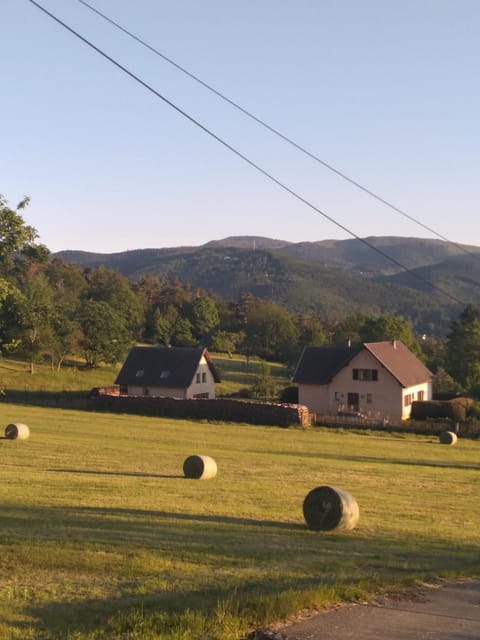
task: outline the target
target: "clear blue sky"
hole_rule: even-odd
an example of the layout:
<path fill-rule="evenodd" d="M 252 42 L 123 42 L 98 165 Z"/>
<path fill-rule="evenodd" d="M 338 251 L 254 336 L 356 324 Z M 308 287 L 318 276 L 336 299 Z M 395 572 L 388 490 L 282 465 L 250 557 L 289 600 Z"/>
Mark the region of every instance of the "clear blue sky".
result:
<path fill-rule="evenodd" d="M 480 2 L 476 0 L 180 0 L 89 0 L 94 6 L 288 136 L 453 241 L 480 246 Z M 32 201 L 24 216 L 50 250 L 79 249 L 109 253 L 130 249 L 200 244 L 232 235 L 257 235 L 298 242 L 351 237 L 261 175 L 39 11 L 27 0 L 0 0 L 0 72 L 1 84 L 0 133 L 0 190 L 13 206 L 26 194 Z M 76 0 L 38 0 L 41 4 L 256 163 L 361 237 L 388 235 L 435 238 L 419 226 L 379 204 L 262 129 L 85 8 Z"/>

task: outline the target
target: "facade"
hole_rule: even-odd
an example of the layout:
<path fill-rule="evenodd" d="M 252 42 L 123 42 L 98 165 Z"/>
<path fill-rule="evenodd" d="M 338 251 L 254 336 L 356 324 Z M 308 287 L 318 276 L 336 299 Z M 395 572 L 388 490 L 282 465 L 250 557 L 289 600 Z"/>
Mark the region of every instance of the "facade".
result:
<path fill-rule="evenodd" d="M 292 380 L 298 384 L 300 404 L 307 405 L 312 412 L 327 415 L 346 413 L 360 414 L 369 417 L 396 421 L 409 418 L 412 401 L 430 400 L 432 396 L 432 374 L 402 342 L 395 340 L 365 344 L 355 347 L 305 347 Z"/>
<path fill-rule="evenodd" d="M 206 348 L 200 347 L 133 347 L 130 351 L 114 383 L 119 385 L 121 395 L 177 398 L 182 399 L 215 399 L 215 384 L 220 380 Z"/>

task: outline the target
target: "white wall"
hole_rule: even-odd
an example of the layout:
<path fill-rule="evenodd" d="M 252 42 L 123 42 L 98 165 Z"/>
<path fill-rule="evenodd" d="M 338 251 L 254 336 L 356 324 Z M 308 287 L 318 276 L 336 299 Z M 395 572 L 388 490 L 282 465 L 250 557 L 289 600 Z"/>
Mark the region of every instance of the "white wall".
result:
<path fill-rule="evenodd" d="M 424 391 L 424 400 L 431 399 L 431 383 L 427 382 L 405 390 L 395 377 L 377 361 L 370 352 L 363 350 L 352 359 L 349 364 L 338 373 L 329 385 L 309 385 L 299 384 L 299 403 L 307 405 L 312 412 L 330 415 L 336 414 L 340 405 L 344 404 L 347 411 L 347 393 L 358 393 L 359 399 L 359 411 L 364 414 L 373 417 L 387 418 L 391 421 L 409 418 L 411 406 L 404 407 L 404 396 L 409 393 L 415 395 L 414 399 L 418 400 L 418 391 Z M 378 377 L 377 381 L 371 380 L 353 380 L 353 368 L 362 369 L 376 369 Z M 339 400 L 334 399 L 336 393 L 340 396 Z M 372 402 L 367 402 L 369 394 Z"/>

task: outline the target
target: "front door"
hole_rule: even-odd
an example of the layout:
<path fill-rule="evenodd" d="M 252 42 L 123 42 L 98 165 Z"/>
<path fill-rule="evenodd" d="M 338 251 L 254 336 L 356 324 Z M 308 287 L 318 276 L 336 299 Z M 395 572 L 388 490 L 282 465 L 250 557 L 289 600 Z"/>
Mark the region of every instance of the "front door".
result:
<path fill-rule="evenodd" d="M 359 394 L 357 393 L 349 393 L 347 394 L 347 398 L 348 410 L 351 411 L 358 412 L 359 410 Z"/>

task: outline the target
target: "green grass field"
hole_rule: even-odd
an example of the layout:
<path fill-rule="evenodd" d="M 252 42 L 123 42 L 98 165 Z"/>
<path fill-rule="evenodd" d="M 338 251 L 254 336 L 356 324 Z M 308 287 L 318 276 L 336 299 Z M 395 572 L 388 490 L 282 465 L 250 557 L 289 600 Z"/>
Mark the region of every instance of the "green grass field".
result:
<path fill-rule="evenodd" d="M 320 429 L 298 429 L 180 421 L 134 416 L 101 414 L 5 404 L 0 405 L 0 436 L 9 422 L 25 422 L 31 429 L 28 441 L 0 439 L 0 495 L 0 640 L 240 640 L 253 628 L 279 620 L 304 607 L 319 607 L 343 600 L 364 599 L 376 593 L 401 590 L 438 578 L 480 574 L 480 441 L 461 440 L 454 446 L 440 445 L 435 437 Z M 310 532 L 303 519 L 302 502 L 308 491 L 322 484 L 349 490 L 360 506 L 360 522 L 352 532 Z M 218 475 L 212 480 L 189 480 L 183 477 L 183 461 L 191 454 L 211 455 L 218 464 Z"/>

